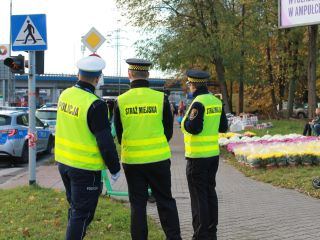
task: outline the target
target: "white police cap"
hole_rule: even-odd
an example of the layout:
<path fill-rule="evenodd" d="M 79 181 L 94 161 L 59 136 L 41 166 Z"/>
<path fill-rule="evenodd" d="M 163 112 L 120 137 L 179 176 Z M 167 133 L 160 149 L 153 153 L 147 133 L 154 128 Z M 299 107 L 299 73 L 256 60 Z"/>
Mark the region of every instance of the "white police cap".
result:
<path fill-rule="evenodd" d="M 102 73 L 102 71 L 105 67 L 105 62 L 100 56 L 96 54 L 93 54 L 89 56 L 81 59 L 78 61 L 76 66 L 79 68 L 79 74 L 83 76 L 93 77 L 97 77 L 101 75 Z"/>

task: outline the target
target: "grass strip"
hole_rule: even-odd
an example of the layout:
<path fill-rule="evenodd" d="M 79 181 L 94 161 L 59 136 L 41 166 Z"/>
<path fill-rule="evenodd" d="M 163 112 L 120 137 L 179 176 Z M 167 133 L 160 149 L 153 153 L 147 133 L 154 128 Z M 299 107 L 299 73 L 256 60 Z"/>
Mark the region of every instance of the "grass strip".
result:
<path fill-rule="evenodd" d="M 64 192 L 55 190 L 43 188 L 36 186 L 30 187 L 22 187 L 6 190 L 0 190 L 0 201 L 2 205 L 0 209 L 0 239 L 44 239 L 48 240 L 59 239 L 64 239 L 65 232 L 67 224 L 67 213 L 68 205 Z M 88 229 L 86 239 L 121 240 L 131 239 L 130 234 L 130 210 L 121 202 L 109 198 L 101 195 L 94 219 Z M 149 219 L 149 239 L 159 240 L 165 238 L 162 232 L 152 219 Z"/>

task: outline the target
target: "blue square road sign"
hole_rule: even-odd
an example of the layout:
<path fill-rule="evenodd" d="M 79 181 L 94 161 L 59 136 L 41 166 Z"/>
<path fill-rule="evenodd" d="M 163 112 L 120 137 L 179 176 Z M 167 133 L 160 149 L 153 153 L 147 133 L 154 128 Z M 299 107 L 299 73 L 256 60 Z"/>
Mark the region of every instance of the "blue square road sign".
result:
<path fill-rule="evenodd" d="M 47 50 L 47 42 L 46 19 L 46 14 L 31 14 L 29 15 L 12 15 L 11 20 L 11 27 L 12 51 L 38 51 Z"/>

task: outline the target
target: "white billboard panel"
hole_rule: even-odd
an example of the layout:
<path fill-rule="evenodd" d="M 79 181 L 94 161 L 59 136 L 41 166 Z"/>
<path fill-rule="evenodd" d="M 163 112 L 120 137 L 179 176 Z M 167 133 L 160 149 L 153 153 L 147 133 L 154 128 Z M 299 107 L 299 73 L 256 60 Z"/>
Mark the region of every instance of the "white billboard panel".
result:
<path fill-rule="evenodd" d="M 320 0 L 279 0 L 279 28 L 287 28 L 297 26 L 311 25 L 320 23 Z"/>

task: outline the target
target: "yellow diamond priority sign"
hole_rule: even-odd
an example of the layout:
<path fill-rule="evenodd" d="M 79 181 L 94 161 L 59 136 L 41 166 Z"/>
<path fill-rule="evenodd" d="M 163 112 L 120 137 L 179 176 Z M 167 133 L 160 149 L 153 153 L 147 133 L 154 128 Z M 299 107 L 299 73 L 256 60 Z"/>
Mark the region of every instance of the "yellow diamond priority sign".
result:
<path fill-rule="evenodd" d="M 103 43 L 106 39 L 93 27 L 91 29 L 82 39 L 83 44 L 90 50 L 94 53 L 94 52 L 98 51 L 97 50 Z"/>

